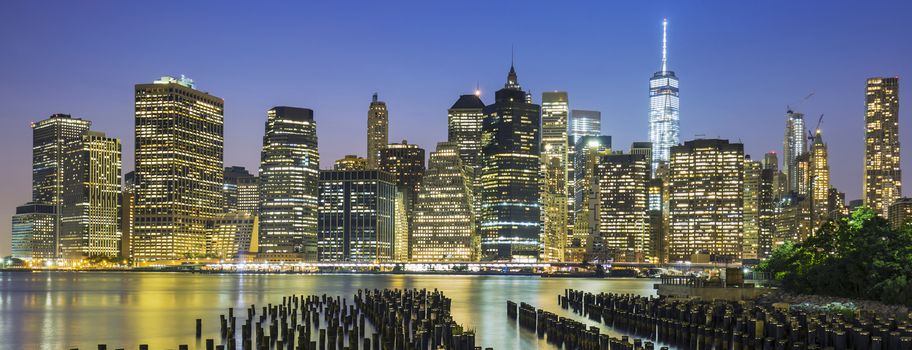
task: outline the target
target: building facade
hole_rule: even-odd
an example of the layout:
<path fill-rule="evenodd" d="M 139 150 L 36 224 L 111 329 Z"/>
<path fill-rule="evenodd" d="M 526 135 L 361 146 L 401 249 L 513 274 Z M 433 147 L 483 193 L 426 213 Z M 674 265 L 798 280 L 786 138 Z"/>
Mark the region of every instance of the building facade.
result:
<path fill-rule="evenodd" d="M 135 89 L 135 168 L 136 180 L 134 241 L 134 259 L 144 261 L 182 258 L 204 255 L 206 251 L 206 222 L 223 210 L 223 200 L 224 101 L 220 98 L 195 89 L 192 80 L 165 76 L 150 84 L 136 84 Z"/>
<path fill-rule="evenodd" d="M 900 158 L 900 143 L 898 122 L 899 114 L 899 91 L 898 78 L 877 77 L 867 79 L 865 102 L 866 107 L 865 118 L 865 154 L 863 192 L 864 204 L 884 216 L 888 216 L 889 207 L 894 201 L 902 196 Z"/>
<path fill-rule="evenodd" d="M 388 144 L 389 126 L 389 117 L 386 103 L 378 100 L 378 94 L 374 93 L 372 97 L 372 101 L 369 107 L 367 119 L 367 165 L 368 169 L 372 170 L 377 168 L 379 164 L 380 154 L 380 150 Z"/>
<path fill-rule="evenodd" d="M 304 108 L 290 107 L 273 107 L 267 113 L 259 173 L 259 256 L 266 260 L 296 260 L 317 261 L 317 223 L 319 171 L 319 158 L 317 136 L 317 127 L 312 110 Z"/>
<path fill-rule="evenodd" d="M 60 255 L 70 259 L 94 256 L 116 257 L 121 255 L 122 234 L 121 225 L 121 144 L 119 139 L 106 137 L 104 133 L 89 130 L 80 139 L 72 141 L 68 146 L 64 163 L 64 191 L 61 216 L 60 243 Z"/>
<path fill-rule="evenodd" d="M 407 222 L 406 231 L 410 237 L 413 230 L 413 225 L 414 207 L 418 197 L 419 191 L 425 170 L 425 150 L 414 144 L 409 144 L 404 140 L 400 143 L 390 144 L 380 150 L 380 158 L 378 164 L 380 170 L 387 172 L 393 175 L 396 180 L 397 190 L 403 197 L 405 221 Z"/>
<path fill-rule="evenodd" d="M 615 154 L 601 156 L 596 169 L 598 181 L 599 217 L 599 227 L 598 231 L 614 261 L 621 262 L 646 262 L 652 258 L 651 245 L 647 227 L 647 205 L 648 159 L 643 155 Z"/>
<path fill-rule="evenodd" d="M 912 198 L 903 197 L 898 199 L 890 206 L 888 218 L 891 225 L 894 229 L 899 229 L 909 224 L 912 220 Z"/>
<path fill-rule="evenodd" d="M 695 254 L 715 256 L 719 259 L 740 259 L 742 255 L 743 233 L 743 195 L 744 153 L 742 144 L 718 139 L 696 139 L 672 148 L 669 170 L 669 225 L 668 244 L 670 261 L 691 261 Z"/>
<path fill-rule="evenodd" d="M 361 171 L 347 171 L 325 170 L 320 172 L 318 233 L 318 256 L 320 262 L 387 262 L 392 260 L 394 255 L 396 184 L 395 178 L 387 172 L 375 170 Z"/>
<path fill-rule="evenodd" d="M 540 198 L 541 194 L 540 163 L 540 106 L 528 102 L 528 96 L 519 86 L 515 69 L 511 67 L 505 87 L 495 93 L 495 102 L 485 107 L 482 131 L 482 165 L 480 182 L 481 190 L 481 247 L 484 260 L 505 261 L 538 261 L 542 247 L 541 236 L 541 215 Z"/>
<path fill-rule="evenodd" d="M 57 257 L 56 234 L 55 230 L 56 224 L 55 206 L 51 204 L 35 202 L 31 202 L 16 208 L 16 213 L 12 216 L 11 247 L 11 257 L 26 260 L 51 260 Z"/>
<path fill-rule="evenodd" d="M 464 262 L 477 260 L 478 240 L 475 229 L 474 202 L 470 179 L 460 156 L 461 149 L 458 143 L 442 142 L 437 145 L 436 151 L 431 153 L 427 172 L 422 183 L 415 209 L 413 238 L 412 260 L 422 262 Z"/>
<path fill-rule="evenodd" d="M 214 258 L 238 261 L 244 260 L 244 256 L 252 256 L 258 252 L 258 224 L 257 216 L 249 212 L 241 211 L 218 214 L 208 222 L 207 249 L 207 255 Z"/>
<path fill-rule="evenodd" d="M 807 149 L 804 114 L 789 110 L 786 112 L 786 124 L 783 145 L 783 172 L 786 176 L 787 180 L 785 193 L 792 192 L 801 192 L 801 176 L 798 161 L 801 156 L 807 153 Z"/>
<path fill-rule="evenodd" d="M 830 172 L 828 164 L 828 153 L 827 146 L 823 141 L 823 137 L 820 129 L 816 129 L 814 138 L 810 153 L 810 192 L 808 196 L 811 199 L 813 227 L 815 229 L 819 228 L 823 223 L 830 219 L 829 211 L 830 205 L 829 201 L 830 181 Z"/>
<path fill-rule="evenodd" d="M 356 155 L 345 155 L 344 157 L 335 161 L 334 164 L 333 170 L 367 170 L 367 160 L 363 158 Z"/>
<path fill-rule="evenodd" d="M 659 168 L 660 164 L 666 164 L 669 160 L 671 147 L 678 145 L 679 141 L 679 81 L 674 72 L 667 69 L 667 39 L 666 34 L 667 20 L 663 20 L 662 64 L 661 71 L 655 73 L 649 81 L 650 107 L 650 139 L 653 149 L 653 156 L 651 169 L 655 170 Z"/>
<path fill-rule="evenodd" d="M 546 92 L 542 93 L 541 136 L 541 162 L 543 178 L 542 196 L 543 224 L 543 252 L 542 261 L 564 261 L 568 235 L 569 200 L 568 195 L 568 133 L 569 105 L 567 92 Z"/>
<path fill-rule="evenodd" d="M 223 196 L 224 212 L 238 212 L 240 209 L 240 187 L 239 183 L 244 180 L 249 183 L 249 179 L 254 177 L 245 167 L 239 166 L 224 167 Z"/>
<path fill-rule="evenodd" d="M 611 136 L 583 136 L 576 143 L 574 147 L 574 196 L 573 220 L 574 224 L 567 240 L 567 248 L 566 257 L 568 261 L 579 262 L 586 260 L 595 261 L 605 261 L 611 257 L 604 248 L 604 240 L 600 240 L 599 229 L 600 218 L 599 211 L 600 207 L 597 168 L 601 157 L 611 153 Z"/>

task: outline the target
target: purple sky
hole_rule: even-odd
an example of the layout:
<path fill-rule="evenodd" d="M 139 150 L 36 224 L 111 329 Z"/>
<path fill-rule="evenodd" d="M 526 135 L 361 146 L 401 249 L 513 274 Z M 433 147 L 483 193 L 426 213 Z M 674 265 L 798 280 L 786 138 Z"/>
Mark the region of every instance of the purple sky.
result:
<path fill-rule="evenodd" d="M 256 170 L 266 110 L 278 104 L 314 108 L 323 167 L 346 154 L 365 154 L 366 111 L 373 92 L 378 92 L 390 109 L 390 142 L 406 139 L 430 151 L 446 137 L 446 109 L 461 95 L 480 84 L 485 102 L 503 85 L 514 45 L 519 82 L 539 100 L 542 90 L 568 90 L 571 108 L 601 110 L 603 133 L 612 136 L 616 148 L 627 149 L 632 141 L 648 140 L 648 79 L 660 66 L 661 18 L 669 17 L 669 66 L 681 79 L 681 138 L 686 141 L 700 135 L 740 140 L 755 160 L 771 149 L 781 153 L 786 104 L 806 113 L 810 128 L 822 112 L 824 138 L 829 145 L 833 185 L 853 199 L 860 197 L 863 145 L 864 82 L 868 76 L 900 76 L 902 103 L 911 97 L 904 79 L 912 68 L 912 28 L 907 23 L 912 1 L 860 1 L 844 4 L 810 1 L 715 2 L 643 1 L 625 3 L 600 1 L 477 1 L 289 2 L 171 1 L 7 2 L 0 6 L 0 119 L 0 146 L 6 175 L 0 187 L 0 255 L 9 254 L 10 217 L 16 206 L 30 200 L 31 123 L 54 113 L 66 113 L 93 121 L 93 128 L 124 140 L 124 172 L 133 168 L 133 84 L 150 82 L 162 75 L 184 74 L 196 81 L 198 88 L 225 99 L 225 165 L 240 165 Z M 909 144 L 908 108 L 900 108 L 901 143 Z M 910 151 L 905 151 L 902 164 L 909 164 Z M 815 97 L 800 103 L 812 91 Z"/>

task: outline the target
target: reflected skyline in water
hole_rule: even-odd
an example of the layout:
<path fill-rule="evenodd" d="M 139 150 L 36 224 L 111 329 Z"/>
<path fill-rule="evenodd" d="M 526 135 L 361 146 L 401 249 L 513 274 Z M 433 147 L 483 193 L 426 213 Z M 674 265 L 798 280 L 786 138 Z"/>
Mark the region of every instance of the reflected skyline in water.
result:
<path fill-rule="evenodd" d="M 525 302 L 558 314 L 595 325 L 585 318 L 559 308 L 556 297 L 568 288 L 590 291 L 654 295 L 653 281 L 646 279 L 560 279 L 531 276 L 376 275 L 362 274 L 289 275 L 245 274 L 135 273 L 98 272 L 0 272 L 0 339 L 5 339 L 0 349 L 32 349 L 93 348 L 100 344 L 107 344 L 109 348 L 135 349 L 140 344 L 149 344 L 151 349 L 176 348 L 180 344 L 189 344 L 191 349 L 204 346 L 194 337 L 195 318 L 203 319 L 203 338 L 218 338 L 218 317 L 230 307 L 241 310 L 253 304 L 262 305 L 279 303 L 283 295 L 338 295 L 349 299 L 361 288 L 439 288 L 452 300 L 452 314 L 456 321 L 477 332 L 476 345 L 500 349 L 553 348 L 530 332 L 521 330 L 506 317 L 506 301 Z"/>

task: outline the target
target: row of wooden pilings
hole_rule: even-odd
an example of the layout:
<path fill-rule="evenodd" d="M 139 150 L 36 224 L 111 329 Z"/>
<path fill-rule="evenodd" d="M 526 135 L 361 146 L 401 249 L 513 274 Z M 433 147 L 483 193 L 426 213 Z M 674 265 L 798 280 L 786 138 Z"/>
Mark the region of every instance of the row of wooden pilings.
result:
<path fill-rule="evenodd" d="M 748 350 L 824 349 L 845 350 L 912 350 L 912 324 L 909 319 L 901 320 L 860 313 L 851 316 L 835 313 L 803 311 L 782 306 L 761 305 L 748 301 L 717 301 L 683 300 L 660 297 L 645 297 L 636 295 L 604 293 L 595 294 L 569 289 L 557 298 L 561 307 L 587 317 L 593 321 L 605 324 L 619 331 L 685 349 Z"/>
<path fill-rule="evenodd" d="M 475 344 L 475 332 L 465 329 L 454 321 L 451 315 L 451 300 L 438 290 L 416 289 L 389 289 L 379 290 L 359 289 L 352 300 L 324 295 L 295 295 L 283 297 L 280 304 L 269 304 L 258 309 L 255 304 L 245 309 L 246 317 L 240 326 L 233 308 L 229 308 L 227 314 L 219 315 L 219 339 L 205 339 L 205 350 L 440 350 L 481 350 Z M 202 337 L 202 319 L 196 319 L 196 336 L 198 345 Z M 189 344 L 180 344 L 178 350 L 189 350 Z M 107 350 L 107 344 L 98 344 L 98 350 Z M 149 350 L 149 345 L 141 344 L 139 350 Z"/>
<path fill-rule="evenodd" d="M 634 338 L 632 343 L 627 335 L 620 338 L 612 337 L 607 334 L 602 334 L 599 327 L 595 326 L 586 327 L 583 323 L 564 317 L 560 317 L 555 314 L 542 309 L 538 309 L 526 303 L 517 304 L 512 301 L 507 301 L 507 313 L 509 318 L 517 321 L 521 328 L 536 333 L 539 338 L 544 338 L 549 343 L 560 349 L 599 350 L 622 350 L 645 349 L 652 350 L 656 347 L 652 342 Z M 666 346 L 661 350 L 668 350 Z"/>

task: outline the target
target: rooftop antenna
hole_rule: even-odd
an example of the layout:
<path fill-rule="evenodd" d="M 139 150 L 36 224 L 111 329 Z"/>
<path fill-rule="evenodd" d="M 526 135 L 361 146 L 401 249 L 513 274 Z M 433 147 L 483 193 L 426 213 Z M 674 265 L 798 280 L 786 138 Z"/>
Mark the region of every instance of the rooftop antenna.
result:
<path fill-rule="evenodd" d="M 663 18 L 663 27 L 662 50 L 662 72 L 665 73 L 667 72 L 667 27 L 668 23 L 667 18 Z"/>
<path fill-rule="evenodd" d="M 511 67 L 514 66 L 514 44 L 511 44 Z"/>
<path fill-rule="evenodd" d="M 481 92 L 480 90 L 480 86 L 478 81 L 476 81 L 476 86 L 475 91 L 474 91 L 476 96 L 480 96 Z"/>

